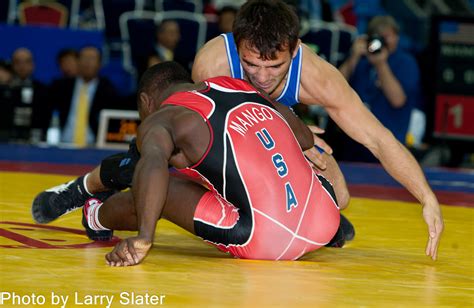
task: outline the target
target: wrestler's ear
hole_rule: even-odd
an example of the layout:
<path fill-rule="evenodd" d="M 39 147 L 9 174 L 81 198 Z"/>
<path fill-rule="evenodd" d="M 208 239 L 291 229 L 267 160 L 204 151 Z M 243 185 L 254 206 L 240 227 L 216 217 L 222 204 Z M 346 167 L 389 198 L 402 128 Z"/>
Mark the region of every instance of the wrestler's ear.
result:
<path fill-rule="evenodd" d="M 302 42 L 301 41 L 299 38 L 295 46 L 295 48 L 292 55 L 292 58 L 296 57 L 297 54 L 300 46 Z"/>
<path fill-rule="evenodd" d="M 140 97 L 141 108 L 145 110 L 148 114 L 153 112 L 154 109 L 153 102 L 152 98 L 147 94 L 145 92 L 141 92 L 139 97 Z"/>

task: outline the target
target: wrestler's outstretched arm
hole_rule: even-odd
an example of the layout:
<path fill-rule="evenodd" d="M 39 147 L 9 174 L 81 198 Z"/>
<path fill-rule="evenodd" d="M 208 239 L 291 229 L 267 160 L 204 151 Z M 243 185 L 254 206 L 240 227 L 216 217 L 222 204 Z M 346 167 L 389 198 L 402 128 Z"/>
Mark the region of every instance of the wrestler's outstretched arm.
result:
<path fill-rule="evenodd" d="M 175 147 L 171 136 L 167 129 L 160 125 L 146 125 L 142 124 L 138 133 L 137 143 L 141 157 L 136 167 L 133 181 L 132 192 L 134 200 L 138 223 L 138 235 L 121 241 L 106 257 L 107 263 L 113 266 L 126 266 L 135 265 L 141 262 L 146 256 L 149 250 L 152 246 L 157 222 L 162 213 L 167 194 L 169 179 L 168 163 Z"/>
<path fill-rule="evenodd" d="M 428 184 L 421 168 L 409 151 L 399 142 L 395 138 L 392 133 L 381 124 L 376 118 L 363 104 L 359 97 L 338 70 L 322 60 L 305 47 L 307 51 L 303 61 L 303 73 L 305 77 L 302 81 L 302 87 L 307 96 L 302 98 L 303 103 L 317 102 L 325 108 L 329 115 L 348 136 L 365 146 L 379 160 L 386 171 L 412 194 L 423 205 L 423 217 L 428 227 L 428 241 L 425 253 L 434 260 L 437 258 L 437 251 L 444 226 L 440 206 L 436 197 Z"/>

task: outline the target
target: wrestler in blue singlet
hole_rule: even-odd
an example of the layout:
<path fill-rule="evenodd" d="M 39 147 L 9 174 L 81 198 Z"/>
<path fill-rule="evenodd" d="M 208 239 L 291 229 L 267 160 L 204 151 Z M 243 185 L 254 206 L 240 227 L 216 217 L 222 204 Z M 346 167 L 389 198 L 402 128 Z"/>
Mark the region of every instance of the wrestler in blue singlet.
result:
<path fill-rule="evenodd" d="M 292 60 L 289 69 L 284 89 L 277 99 L 275 100 L 285 105 L 290 106 L 299 103 L 299 94 L 301 70 L 302 58 L 302 47 L 300 46 L 296 55 Z M 226 34 L 221 34 L 225 40 L 226 49 L 228 61 L 231 73 L 231 77 L 241 79 L 245 79 L 244 72 L 240 60 L 235 41 L 232 33 L 224 33 Z"/>

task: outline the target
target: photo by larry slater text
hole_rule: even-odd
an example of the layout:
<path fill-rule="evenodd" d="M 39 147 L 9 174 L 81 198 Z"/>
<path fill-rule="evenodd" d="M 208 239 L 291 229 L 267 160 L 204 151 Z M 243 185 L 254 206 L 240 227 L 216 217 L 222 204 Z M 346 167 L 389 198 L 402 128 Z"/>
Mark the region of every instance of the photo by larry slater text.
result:
<path fill-rule="evenodd" d="M 73 305 L 88 306 L 98 306 L 110 308 L 113 305 L 121 305 L 125 306 L 130 305 L 143 305 L 150 306 L 163 305 L 166 297 L 166 295 L 148 294 L 149 293 L 140 294 L 133 292 L 128 292 L 124 291 L 117 295 L 109 294 L 83 294 L 75 291 L 73 295 L 61 294 L 52 291 L 49 295 L 32 293 L 26 294 L 21 294 L 13 292 L 0 291 L 0 305 L 17 306 L 45 305 L 50 306 L 59 306 L 62 308 Z"/>

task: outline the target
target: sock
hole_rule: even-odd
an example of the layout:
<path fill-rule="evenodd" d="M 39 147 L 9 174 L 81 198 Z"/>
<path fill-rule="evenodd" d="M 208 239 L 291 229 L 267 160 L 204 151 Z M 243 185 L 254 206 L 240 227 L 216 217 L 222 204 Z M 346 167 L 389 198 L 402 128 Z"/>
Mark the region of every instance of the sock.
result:
<path fill-rule="evenodd" d="M 86 209 L 86 218 L 89 228 L 95 231 L 111 230 L 102 225 L 99 220 L 98 216 L 100 207 L 104 204 L 103 203 L 96 199 L 90 199 L 87 201 L 88 205 Z"/>
<path fill-rule="evenodd" d="M 88 173 L 84 176 L 83 181 L 83 186 L 85 191 L 88 195 L 93 196 L 92 192 L 91 194 L 87 186 L 87 179 L 89 175 L 89 173 Z"/>

